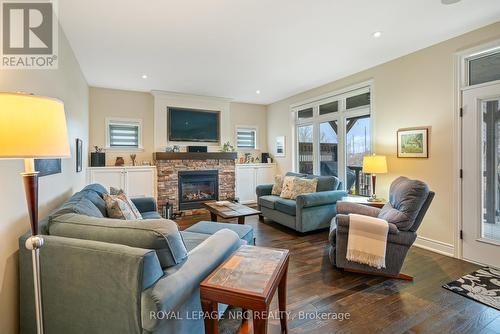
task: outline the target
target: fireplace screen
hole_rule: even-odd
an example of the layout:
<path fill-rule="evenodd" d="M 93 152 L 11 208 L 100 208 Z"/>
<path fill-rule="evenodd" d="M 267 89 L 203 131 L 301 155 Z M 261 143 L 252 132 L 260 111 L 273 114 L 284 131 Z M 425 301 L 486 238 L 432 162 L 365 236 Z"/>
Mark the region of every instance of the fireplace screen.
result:
<path fill-rule="evenodd" d="M 205 170 L 203 171 L 182 171 L 178 173 L 179 178 L 179 210 L 184 210 L 200 208 L 202 203 L 207 201 L 218 200 L 218 170 Z"/>

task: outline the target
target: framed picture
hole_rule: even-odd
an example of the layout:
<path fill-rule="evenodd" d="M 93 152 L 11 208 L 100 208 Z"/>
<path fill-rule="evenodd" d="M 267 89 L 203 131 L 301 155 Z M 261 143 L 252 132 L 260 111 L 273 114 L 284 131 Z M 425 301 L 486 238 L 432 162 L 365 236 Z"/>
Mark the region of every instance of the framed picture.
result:
<path fill-rule="evenodd" d="M 61 159 L 35 159 L 35 170 L 39 172 L 38 176 L 41 177 L 56 174 L 61 173 Z"/>
<path fill-rule="evenodd" d="M 411 129 L 401 129 L 397 131 L 397 154 L 398 158 L 428 158 L 428 128 L 413 128 Z"/>
<path fill-rule="evenodd" d="M 276 139 L 276 148 L 275 157 L 285 157 L 286 154 L 285 149 L 285 136 L 277 136 Z"/>
<path fill-rule="evenodd" d="M 77 173 L 82 171 L 83 159 L 82 155 L 83 147 L 83 142 L 81 139 L 77 138 L 76 141 L 76 171 Z"/>

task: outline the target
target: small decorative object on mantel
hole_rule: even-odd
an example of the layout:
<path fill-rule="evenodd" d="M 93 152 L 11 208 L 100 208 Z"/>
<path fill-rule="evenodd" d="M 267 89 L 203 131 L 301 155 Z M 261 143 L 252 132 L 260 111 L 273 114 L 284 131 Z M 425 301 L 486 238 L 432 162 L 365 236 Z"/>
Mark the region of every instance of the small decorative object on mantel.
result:
<path fill-rule="evenodd" d="M 229 142 L 224 143 L 221 150 L 223 152 L 233 152 L 235 151 L 235 147 L 228 141 Z"/>
<path fill-rule="evenodd" d="M 179 153 L 180 151 L 180 146 L 178 145 L 174 145 L 172 151 L 172 152 Z"/>
<path fill-rule="evenodd" d="M 91 167 L 104 167 L 106 162 L 105 154 L 103 151 L 103 149 L 98 147 L 99 146 L 94 146 L 94 148 L 95 152 L 91 152 L 91 161 L 90 163 Z"/>
<path fill-rule="evenodd" d="M 136 154 L 131 154 L 130 157 L 132 161 L 132 166 L 136 166 Z"/>
<path fill-rule="evenodd" d="M 115 166 L 120 167 L 124 166 L 125 162 L 123 157 L 117 157 L 115 162 Z"/>
<path fill-rule="evenodd" d="M 397 154 L 398 158 L 428 158 L 428 127 L 421 127 L 419 128 L 398 129 L 397 134 Z"/>
<path fill-rule="evenodd" d="M 275 156 L 278 157 L 285 157 L 286 154 L 285 149 L 285 136 L 277 136 L 276 139 L 276 149 Z"/>
<path fill-rule="evenodd" d="M 165 152 L 174 152 L 174 150 L 173 146 L 167 146 L 165 150 Z"/>
<path fill-rule="evenodd" d="M 82 167 L 83 161 L 82 156 L 83 146 L 83 142 L 81 139 L 77 138 L 76 141 L 76 171 L 77 173 L 82 171 Z"/>

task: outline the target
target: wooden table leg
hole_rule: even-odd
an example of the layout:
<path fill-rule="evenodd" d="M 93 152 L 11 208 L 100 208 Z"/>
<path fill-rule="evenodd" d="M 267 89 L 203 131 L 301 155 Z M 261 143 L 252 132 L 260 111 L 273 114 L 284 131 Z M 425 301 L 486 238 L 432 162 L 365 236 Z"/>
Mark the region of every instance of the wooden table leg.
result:
<path fill-rule="evenodd" d="M 287 326 L 286 302 L 286 293 L 287 277 L 288 265 L 288 261 L 287 261 L 285 270 L 281 279 L 278 286 L 278 300 L 280 316 L 281 332 L 287 334 L 288 333 Z"/>
<path fill-rule="evenodd" d="M 213 222 L 217 222 L 217 215 L 211 212 L 210 213 L 211 221 Z"/>
<path fill-rule="evenodd" d="M 253 311 L 253 333 L 256 334 L 266 334 L 267 332 L 268 314 L 268 310 L 264 310 L 266 311 Z"/>
<path fill-rule="evenodd" d="M 204 313 L 205 317 L 204 316 L 205 333 L 208 334 L 218 334 L 218 320 L 216 316 L 218 311 L 218 303 L 213 301 L 207 300 L 202 299 L 201 301 L 202 309 Z"/>
<path fill-rule="evenodd" d="M 239 217 L 238 218 L 238 224 L 240 224 L 244 225 L 245 223 L 245 216 L 241 216 Z"/>

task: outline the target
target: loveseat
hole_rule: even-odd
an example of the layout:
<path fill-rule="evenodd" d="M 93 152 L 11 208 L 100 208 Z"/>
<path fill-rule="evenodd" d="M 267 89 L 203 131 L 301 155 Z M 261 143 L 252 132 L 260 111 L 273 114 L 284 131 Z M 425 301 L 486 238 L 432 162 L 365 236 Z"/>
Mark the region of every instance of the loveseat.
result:
<path fill-rule="evenodd" d="M 241 245 L 253 241 L 253 233 L 250 226 L 209 222 L 199 223 L 180 233 L 174 221 L 160 219 L 154 199 L 146 198 L 132 200 L 145 220 L 126 221 L 107 218 L 105 204 L 101 196 L 108 191 L 100 185 L 95 184 L 88 186 L 74 195 L 61 206 L 40 222 L 40 229 L 45 245 L 40 249 L 42 297 L 45 333 L 87 334 L 138 333 L 204 333 L 204 327 L 199 296 L 199 283 Z M 20 333 L 35 333 L 34 301 L 31 254 L 24 246 L 28 233 L 19 238 L 20 292 Z"/>
<path fill-rule="evenodd" d="M 296 199 L 286 199 L 276 195 L 272 195 L 273 184 L 265 185 L 259 185 L 256 189 L 258 208 L 262 213 L 263 216 L 299 232 L 307 232 L 321 229 L 329 227 L 332 219 L 336 214 L 336 202 L 347 196 L 347 192 L 342 190 L 342 184 L 340 180 L 333 176 L 322 176 L 310 175 L 288 172 L 285 176 L 292 176 L 310 179 L 317 178 L 318 180 L 316 192 L 298 195 Z"/>

